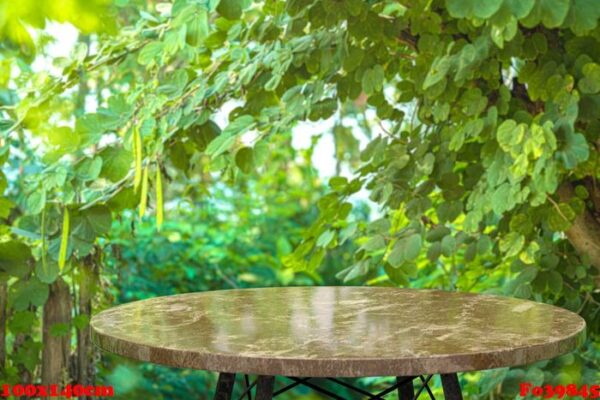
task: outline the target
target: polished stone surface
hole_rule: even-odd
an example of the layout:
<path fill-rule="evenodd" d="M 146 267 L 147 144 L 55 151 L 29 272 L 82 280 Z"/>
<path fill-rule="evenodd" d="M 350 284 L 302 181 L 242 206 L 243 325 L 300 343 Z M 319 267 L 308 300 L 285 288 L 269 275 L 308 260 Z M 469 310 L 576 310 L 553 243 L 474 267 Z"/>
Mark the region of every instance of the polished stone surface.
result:
<path fill-rule="evenodd" d="M 553 306 L 511 298 L 455 292 L 365 287 L 293 287 L 216 291 L 155 298 L 117 306 L 95 315 L 91 322 L 95 342 L 104 350 L 139 360 L 168 365 L 225 372 L 312 377 L 400 376 L 467 371 L 523 364 L 554 357 L 575 349 L 585 339 L 585 322 L 577 314 Z"/>

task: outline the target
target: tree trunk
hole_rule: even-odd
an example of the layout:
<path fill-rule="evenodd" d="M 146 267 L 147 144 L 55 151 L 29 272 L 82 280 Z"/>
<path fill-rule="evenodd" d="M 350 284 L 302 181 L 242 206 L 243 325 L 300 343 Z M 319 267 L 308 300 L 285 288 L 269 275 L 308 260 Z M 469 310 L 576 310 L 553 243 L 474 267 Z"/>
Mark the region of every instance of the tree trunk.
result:
<path fill-rule="evenodd" d="M 25 385 L 33 382 L 33 373 L 26 368 L 23 364 L 19 363 L 16 366 L 19 379 L 19 383 Z M 31 339 L 30 335 L 22 333 L 18 333 L 14 338 L 12 350 L 13 354 L 17 354 L 22 346 L 24 346 L 27 340 Z M 20 399 L 22 400 L 26 400 L 31 397 L 25 396 L 21 396 Z M 35 311 L 35 309 L 30 309 L 30 311 Z"/>
<path fill-rule="evenodd" d="M 87 326 L 77 330 L 77 383 L 81 384 L 85 386 L 94 384 L 95 379 L 93 359 L 93 347 L 91 341 L 90 328 L 88 324 Z M 92 301 L 95 291 L 95 285 L 97 281 L 97 269 L 94 264 L 95 260 L 92 258 L 91 263 L 85 262 L 80 266 L 81 279 L 79 283 L 79 315 L 84 315 L 91 318 L 92 305 Z M 91 397 L 85 397 L 85 399 L 91 399 Z"/>
<path fill-rule="evenodd" d="M 596 220 L 591 212 L 586 209 L 583 213 L 577 216 L 572 226 L 565 232 L 570 242 L 577 251 L 582 255 L 587 254 L 592 265 L 600 271 L 600 223 Z M 573 188 L 569 182 L 561 184 L 557 192 L 561 201 L 566 202 L 575 195 Z M 597 287 L 600 287 L 600 280 L 596 280 Z"/>
<path fill-rule="evenodd" d="M 69 381 L 64 375 L 68 371 L 70 346 L 71 308 L 71 299 L 69 287 L 62 278 L 58 278 L 50 287 L 50 292 L 48 300 L 44 306 L 43 325 L 43 343 L 44 345 L 42 355 L 42 384 L 63 384 Z M 51 334 L 51 328 L 56 324 L 66 324 L 69 328 L 68 334 L 61 336 L 55 336 Z"/>
<path fill-rule="evenodd" d="M 7 283 L 3 281 L 0 285 L 0 376 L 4 375 L 5 371 L 6 359 L 6 333 L 7 311 Z"/>

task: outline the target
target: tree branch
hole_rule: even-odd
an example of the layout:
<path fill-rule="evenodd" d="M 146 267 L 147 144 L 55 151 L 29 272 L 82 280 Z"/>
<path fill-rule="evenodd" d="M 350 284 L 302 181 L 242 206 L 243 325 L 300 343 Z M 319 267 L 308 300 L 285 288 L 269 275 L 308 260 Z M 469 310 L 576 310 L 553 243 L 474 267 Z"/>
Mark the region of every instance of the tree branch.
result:
<path fill-rule="evenodd" d="M 590 211 L 586 209 L 583 213 L 577 216 L 572 226 L 565 232 L 570 242 L 577 251 L 581 254 L 588 254 L 591 264 L 600 271 L 600 224 L 594 217 Z M 557 194 L 562 202 L 567 202 L 575 195 L 573 187 L 569 182 L 565 182 L 558 187 Z M 600 280 L 597 280 L 597 286 L 600 287 Z"/>
<path fill-rule="evenodd" d="M 540 101 L 532 101 L 529 97 L 526 86 L 518 82 L 517 78 L 515 76 L 512 83 L 512 95 L 516 98 L 522 100 L 525 104 L 525 106 L 530 114 L 534 115 L 538 114 L 544 110 L 544 103 Z"/>
<path fill-rule="evenodd" d="M 413 50 L 417 50 L 417 37 L 413 35 L 406 31 L 401 31 L 400 34 L 397 39 L 400 43 L 405 44 L 405 45 Z"/>

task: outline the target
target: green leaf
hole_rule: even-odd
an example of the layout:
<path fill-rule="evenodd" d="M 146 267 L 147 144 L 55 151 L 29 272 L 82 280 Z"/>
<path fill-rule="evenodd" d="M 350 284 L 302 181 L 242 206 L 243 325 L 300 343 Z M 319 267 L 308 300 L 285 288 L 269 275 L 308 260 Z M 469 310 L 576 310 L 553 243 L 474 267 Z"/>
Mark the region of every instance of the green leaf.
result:
<path fill-rule="evenodd" d="M 496 13 L 499 9 L 503 2 L 503 0 L 476 0 L 473 4 L 473 12 L 474 16 L 478 18 L 485 19 L 490 17 Z"/>
<path fill-rule="evenodd" d="M 102 167 L 103 159 L 100 157 L 93 158 L 87 158 L 83 159 L 80 163 L 78 163 L 75 171 L 78 178 L 82 181 L 88 181 L 95 180 L 100 174 Z"/>
<path fill-rule="evenodd" d="M 564 231 L 568 230 L 571 226 L 573 221 L 577 215 L 573 209 L 566 203 L 560 203 L 558 209 L 552 208 L 550 216 L 547 221 L 549 226 L 551 230 L 558 231 Z"/>
<path fill-rule="evenodd" d="M 194 16 L 187 24 L 186 35 L 186 41 L 189 45 L 193 46 L 197 46 L 203 43 L 209 33 L 208 14 L 206 10 L 202 8 L 198 8 Z"/>
<path fill-rule="evenodd" d="M 30 333 L 33 329 L 36 321 L 36 315 L 34 312 L 26 310 L 27 311 L 18 311 L 9 319 L 8 323 L 8 327 L 12 334 Z"/>
<path fill-rule="evenodd" d="M 394 268 L 398 268 L 404 261 L 404 248 L 403 244 L 400 240 L 395 242 L 392 250 L 389 254 L 387 258 L 387 262 Z"/>
<path fill-rule="evenodd" d="M 105 178 L 113 182 L 117 182 L 126 177 L 130 170 L 133 160 L 133 156 L 131 152 L 121 147 L 112 146 L 102 150 L 99 154 L 103 161 L 100 176 Z"/>
<path fill-rule="evenodd" d="M 450 15 L 455 18 L 459 18 L 474 17 L 484 19 L 489 18 L 497 12 L 502 4 L 503 0 L 446 0 L 446 6 Z"/>
<path fill-rule="evenodd" d="M 540 23 L 544 24 L 548 28 L 555 28 L 560 26 L 566 18 L 570 5 L 570 0 L 537 0 L 534 7 L 530 13 L 521 21 L 524 26 L 528 28 L 532 28 Z"/>
<path fill-rule="evenodd" d="M 477 243 L 477 248 L 478 254 L 483 255 L 489 251 L 492 247 L 493 246 L 492 241 L 489 236 L 485 235 L 482 235 L 479 239 Z"/>
<path fill-rule="evenodd" d="M 577 185 L 575 188 L 575 193 L 577 197 L 583 200 L 587 199 L 589 196 L 589 192 L 585 186 L 581 185 Z"/>
<path fill-rule="evenodd" d="M 524 18 L 530 13 L 533 8 L 535 4 L 536 0 L 504 0 L 504 2 L 508 7 L 514 16 L 518 19 Z"/>
<path fill-rule="evenodd" d="M 28 196 L 26 201 L 25 210 L 27 214 L 32 215 L 36 215 L 40 213 L 45 206 L 46 198 L 46 192 L 43 190 L 36 190 Z"/>
<path fill-rule="evenodd" d="M 236 135 L 228 135 L 222 134 L 213 140 L 208 146 L 206 150 L 206 154 L 212 157 L 213 159 L 227 151 L 233 146 L 237 139 Z"/>
<path fill-rule="evenodd" d="M 555 254 L 551 253 L 546 255 L 545 255 L 541 258 L 540 262 L 540 266 L 546 269 L 553 269 L 557 267 L 560 261 L 560 258 Z"/>
<path fill-rule="evenodd" d="M 579 35 L 583 35 L 591 31 L 597 27 L 600 16 L 600 9 L 596 0 L 572 0 L 568 15 L 566 16 L 565 25 L 570 27 L 573 32 Z"/>
<path fill-rule="evenodd" d="M 339 242 L 340 246 L 342 244 L 352 237 L 356 233 L 358 225 L 356 222 L 354 222 L 349 224 L 344 228 L 340 231 L 339 238 Z"/>
<path fill-rule="evenodd" d="M 362 78 L 362 87 L 364 92 L 368 95 L 382 90 L 385 77 L 384 70 L 381 65 L 378 64 L 373 67 L 365 71 Z"/>
<path fill-rule="evenodd" d="M 455 237 L 451 235 L 447 235 L 442 239 L 441 244 L 441 251 L 444 256 L 449 257 L 456 251 L 456 246 L 457 246 Z"/>
<path fill-rule="evenodd" d="M 76 131 L 75 132 L 69 127 L 63 126 L 61 127 L 52 128 L 48 133 L 47 139 L 50 144 L 57 147 L 64 153 L 76 151 L 80 143 L 80 138 Z"/>
<path fill-rule="evenodd" d="M 316 244 L 317 246 L 326 248 L 331 242 L 335 236 L 335 231 L 331 230 L 327 230 L 321 234 L 317 240 Z"/>
<path fill-rule="evenodd" d="M 220 1 L 216 9 L 219 14 L 225 18 L 232 20 L 240 19 L 243 10 L 243 6 L 244 0 L 220 0 Z"/>
<path fill-rule="evenodd" d="M 72 321 L 73 325 L 76 329 L 81 330 L 85 328 L 89 325 L 90 319 L 88 315 L 84 314 L 82 314 L 75 316 Z"/>
<path fill-rule="evenodd" d="M 535 256 L 539 250 L 539 246 L 537 242 L 533 241 L 531 242 L 530 242 L 526 249 L 519 254 L 519 259 L 525 264 L 532 264 L 536 261 Z"/>
<path fill-rule="evenodd" d="M 424 175 L 430 175 L 435 165 L 435 155 L 431 153 L 428 153 L 423 156 L 419 166 L 421 170 Z M 403 168 L 407 164 L 410 159 L 409 155 L 403 155 L 396 160 L 399 162 L 398 167 L 399 169 Z"/>
<path fill-rule="evenodd" d="M 40 260 L 38 260 L 35 265 L 35 273 L 39 280 L 44 283 L 51 284 L 56 280 L 59 275 L 60 271 L 58 263 L 52 260 L 47 260 L 45 264 Z"/>
<path fill-rule="evenodd" d="M 470 0 L 446 0 L 446 7 L 450 15 L 454 18 L 465 18 L 471 15 L 473 11 L 473 2 Z"/>
<path fill-rule="evenodd" d="M 510 232 L 500 240 L 500 249 L 504 254 L 505 252 L 507 257 L 512 257 L 516 255 L 520 252 L 523 247 L 525 240 L 524 236 L 516 232 Z"/>
<path fill-rule="evenodd" d="M 0 132 L 4 132 L 11 128 L 15 123 L 15 121 L 8 119 L 2 119 L 4 118 L 0 119 Z M 0 164 L 3 164 L 1 161 Z"/>
<path fill-rule="evenodd" d="M 443 80 L 446 76 L 449 70 L 452 63 L 450 57 L 444 55 L 443 57 L 436 59 L 433 63 L 423 83 L 423 90 L 426 90 Z"/>
<path fill-rule="evenodd" d="M 593 63 L 588 63 L 583 66 L 582 70 L 584 77 L 579 81 L 578 86 L 582 93 L 587 94 L 595 94 L 600 92 L 600 65 Z"/>
<path fill-rule="evenodd" d="M 521 284 L 528 283 L 532 282 L 536 277 L 537 276 L 539 271 L 537 267 L 533 266 L 528 266 L 522 270 L 516 279 L 517 283 Z"/>
<path fill-rule="evenodd" d="M 174 99 L 180 97 L 183 93 L 188 82 L 188 73 L 184 70 L 179 70 L 170 75 L 168 79 L 163 80 L 162 85 L 157 88 L 157 92 L 166 96 L 170 99 Z M 148 130 L 151 132 L 155 128 L 154 123 L 155 119 L 150 119 L 145 121 L 152 121 L 147 123 L 151 124 Z"/>
<path fill-rule="evenodd" d="M 20 277 L 25 276 L 30 270 L 29 262 L 32 260 L 32 256 L 30 248 L 24 243 L 14 240 L 10 240 L 5 242 L 0 242 L 0 270 L 1 270 L 13 276 Z"/>
<path fill-rule="evenodd" d="M 428 232 L 426 236 L 426 240 L 429 242 L 434 242 L 439 241 L 445 236 L 451 233 L 450 229 L 442 225 L 439 225 Z"/>
<path fill-rule="evenodd" d="M 244 173 L 248 174 L 252 172 L 254 168 L 254 150 L 250 147 L 244 147 L 240 149 L 236 152 L 235 160 L 236 164 L 240 170 Z"/>
<path fill-rule="evenodd" d="M 364 56 L 364 52 L 361 48 L 353 46 L 349 48 L 348 53 L 344 59 L 343 64 L 344 69 L 349 72 L 354 71 L 359 66 L 362 61 Z"/>
<path fill-rule="evenodd" d="M 442 249 L 441 242 L 437 241 L 439 242 L 434 242 L 429 248 L 427 252 L 427 258 L 431 261 L 436 261 L 440 256 L 442 252 Z"/>
<path fill-rule="evenodd" d="M 75 131 L 80 140 L 80 146 L 87 146 L 98 143 L 107 129 L 116 128 L 110 122 L 105 120 L 102 115 L 92 113 L 86 114 L 78 118 L 75 125 Z"/>
<path fill-rule="evenodd" d="M 70 333 L 70 328 L 69 324 L 65 323 L 55 323 L 50 326 L 50 328 L 49 332 L 51 336 L 56 337 L 61 337 L 66 336 Z"/>
<path fill-rule="evenodd" d="M 53 170 L 48 172 L 44 179 L 43 184 L 44 188 L 48 190 L 55 188 L 61 188 L 65 184 L 67 177 L 68 172 L 66 167 L 60 166 Z"/>
<path fill-rule="evenodd" d="M 172 163 L 174 167 L 184 172 L 188 170 L 190 166 L 190 156 L 187 151 L 188 147 L 182 141 L 178 141 L 169 146 L 169 158 Z"/>
<path fill-rule="evenodd" d="M 369 266 L 367 260 L 361 260 L 355 264 L 341 271 L 336 274 L 336 278 L 343 279 L 343 282 L 348 282 L 359 277 L 367 274 L 369 270 Z"/>
<path fill-rule="evenodd" d="M 30 304 L 39 307 L 44 305 L 49 295 L 49 287 L 47 284 L 40 282 L 37 278 L 33 277 L 26 281 L 21 280 L 12 286 L 9 296 L 9 300 L 16 311 L 23 311 L 27 309 Z"/>
<path fill-rule="evenodd" d="M 470 262 L 474 260 L 477 254 L 477 243 L 475 242 L 471 242 L 467 247 L 464 254 L 464 258 L 466 262 Z"/>
<path fill-rule="evenodd" d="M 446 0 L 446 6 L 449 13 L 453 18 L 473 18 L 486 19 L 491 17 L 499 11 L 505 0 Z M 530 2 L 534 0 L 528 0 L 525 2 Z"/>
<path fill-rule="evenodd" d="M 504 183 L 496 188 L 492 195 L 491 199 L 491 203 L 492 209 L 496 215 L 502 215 L 508 208 L 511 205 L 509 200 L 511 193 L 511 187 L 508 183 Z"/>
<path fill-rule="evenodd" d="M 399 268 L 410 277 L 417 277 L 418 271 L 418 267 L 416 263 L 412 262 L 406 262 Z"/>
<path fill-rule="evenodd" d="M 0 197 L 0 218 L 8 218 L 12 209 L 17 205 L 5 197 Z"/>
<path fill-rule="evenodd" d="M 463 206 L 461 200 L 454 200 L 450 201 L 441 202 L 436 209 L 436 212 L 441 223 L 449 222 L 453 222 L 460 215 L 463 210 Z"/>
<path fill-rule="evenodd" d="M 498 128 L 496 136 L 499 144 L 502 149 L 507 152 L 511 151 L 515 145 L 517 145 L 521 143 L 525 135 L 527 128 L 526 124 L 518 124 L 513 120 L 505 120 Z"/>
<path fill-rule="evenodd" d="M 159 62 L 159 57 L 163 51 L 163 42 L 154 41 L 147 44 L 142 48 L 138 55 L 137 61 L 142 65 L 151 65 L 155 63 L 158 64 Z"/>
<path fill-rule="evenodd" d="M 230 149 L 237 139 L 238 135 L 252 129 L 254 125 L 254 117 L 247 115 L 239 116 L 225 128 L 222 133 L 209 144 L 206 149 L 206 154 L 214 158 L 222 154 Z"/>
<path fill-rule="evenodd" d="M 334 177 L 329 180 L 329 185 L 333 190 L 338 191 L 343 191 L 346 187 L 348 183 L 348 179 L 344 177 L 341 177 L 337 176 L 339 177 Z"/>
<path fill-rule="evenodd" d="M 312 4 L 313 0 L 290 0 L 285 2 L 286 8 L 287 13 L 291 16 L 294 16 L 298 14 Z"/>
<path fill-rule="evenodd" d="M 422 244 L 422 239 L 420 234 L 414 234 L 403 240 L 405 242 L 404 247 L 404 259 L 408 261 L 412 261 L 412 260 L 416 259 L 420 252 Z"/>
<path fill-rule="evenodd" d="M 548 275 L 548 280 L 547 282 L 549 290 L 555 294 L 557 294 L 561 293 L 563 286 L 563 278 L 561 274 L 559 272 L 555 271 L 551 271 Z"/>
<path fill-rule="evenodd" d="M 112 223 L 112 219 L 110 209 L 107 207 L 102 205 L 98 205 L 75 214 L 72 218 L 72 224 L 71 235 L 81 240 L 88 242 L 93 242 L 95 238 L 108 232 Z"/>
<path fill-rule="evenodd" d="M 199 151 L 205 151 L 209 143 L 213 141 L 217 137 L 221 134 L 221 130 L 217 124 L 211 120 L 209 120 L 203 124 L 193 126 L 183 133 L 190 138 L 195 144 Z"/>
<path fill-rule="evenodd" d="M 384 248 L 385 246 L 385 241 L 382 235 L 376 235 L 372 237 L 361 247 L 365 250 L 368 251 L 376 251 Z"/>
<path fill-rule="evenodd" d="M 580 133 L 567 132 L 565 144 L 560 152 L 558 152 L 562 159 L 566 168 L 571 169 L 575 168 L 578 164 L 587 160 L 589 156 L 589 147 L 584 135 Z"/>
<path fill-rule="evenodd" d="M 254 162 L 256 166 L 261 166 L 265 164 L 265 163 L 268 159 L 270 152 L 268 144 L 264 141 L 255 144 L 254 147 Z"/>
<path fill-rule="evenodd" d="M 388 264 L 387 264 L 385 265 L 384 266 L 384 270 L 391 281 L 399 285 L 408 286 L 409 282 L 406 275 L 402 269 L 393 267 Z"/>

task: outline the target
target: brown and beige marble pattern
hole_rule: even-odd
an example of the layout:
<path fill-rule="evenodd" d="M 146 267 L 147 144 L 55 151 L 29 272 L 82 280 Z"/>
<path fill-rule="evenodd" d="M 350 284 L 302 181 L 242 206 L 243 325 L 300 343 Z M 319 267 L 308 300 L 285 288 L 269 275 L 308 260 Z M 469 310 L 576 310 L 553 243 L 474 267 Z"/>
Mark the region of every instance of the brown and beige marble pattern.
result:
<path fill-rule="evenodd" d="M 574 350 L 585 339 L 585 321 L 576 314 L 554 306 L 511 298 L 467 293 L 389 288 L 343 287 L 293 287 L 279 288 L 216 291 L 155 298 L 123 305 L 103 311 L 92 318 L 91 324 L 95 342 L 104 350 L 139 360 L 166 365 L 224 372 L 239 372 L 252 374 L 319 377 L 399 376 L 468 371 L 524 364 L 557 356 Z"/>

